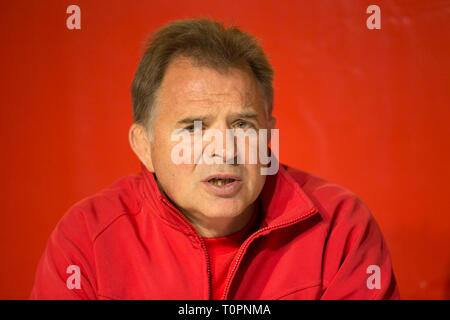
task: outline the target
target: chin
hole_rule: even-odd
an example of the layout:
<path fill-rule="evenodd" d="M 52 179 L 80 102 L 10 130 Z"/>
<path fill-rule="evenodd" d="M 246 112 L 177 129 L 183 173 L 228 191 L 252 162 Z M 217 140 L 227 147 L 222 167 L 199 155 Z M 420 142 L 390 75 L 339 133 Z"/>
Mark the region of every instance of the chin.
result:
<path fill-rule="evenodd" d="M 234 207 L 230 205 L 216 203 L 208 206 L 203 211 L 206 217 L 207 216 L 213 218 L 213 217 L 218 218 L 230 218 L 238 216 L 244 212 L 245 208 L 244 208 L 240 206 Z"/>

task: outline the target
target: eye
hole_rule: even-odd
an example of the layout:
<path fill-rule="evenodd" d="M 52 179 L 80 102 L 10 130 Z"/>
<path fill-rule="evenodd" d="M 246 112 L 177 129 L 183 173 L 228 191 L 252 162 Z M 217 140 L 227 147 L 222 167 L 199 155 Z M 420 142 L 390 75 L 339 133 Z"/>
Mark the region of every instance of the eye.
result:
<path fill-rule="evenodd" d="M 196 125 L 193 124 L 189 125 L 183 128 L 183 130 L 185 130 L 191 133 L 194 133 L 195 131 L 195 126 Z M 202 126 L 201 130 L 203 130 L 201 131 L 205 130 L 205 126 Z"/>
<path fill-rule="evenodd" d="M 243 129 L 249 128 L 254 126 L 250 123 L 245 121 L 240 120 L 242 121 L 237 121 L 235 124 L 236 128 Z"/>

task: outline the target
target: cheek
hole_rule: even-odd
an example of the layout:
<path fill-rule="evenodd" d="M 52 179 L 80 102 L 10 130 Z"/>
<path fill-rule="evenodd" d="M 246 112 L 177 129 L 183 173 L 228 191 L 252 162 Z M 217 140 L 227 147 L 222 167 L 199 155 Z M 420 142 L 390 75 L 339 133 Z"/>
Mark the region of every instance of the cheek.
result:
<path fill-rule="evenodd" d="M 172 151 L 176 145 L 176 142 L 171 142 L 169 137 L 164 139 L 160 138 L 155 140 L 152 146 L 151 151 L 152 159 L 156 166 L 162 168 L 166 168 L 166 170 L 176 171 L 178 167 L 172 158 Z"/>
<path fill-rule="evenodd" d="M 249 184 L 248 185 L 249 191 L 252 195 L 257 194 L 258 196 L 265 182 L 267 176 L 261 175 L 261 166 L 257 165 L 248 165 L 247 168 Z"/>
<path fill-rule="evenodd" d="M 172 150 L 176 143 L 163 143 L 155 141 L 155 142 L 152 146 L 152 160 L 156 175 L 160 181 L 160 182 L 165 188 L 167 192 L 179 194 L 182 193 L 183 189 L 188 189 L 191 187 L 188 183 L 192 177 L 193 165 L 189 164 L 176 164 L 172 159 Z"/>
<path fill-rule="evenodd" d="M 184 190 L 188 190 L 192 189 L 193 183 L 194 182 L 193 171 L 192 165 L 184 164 L 175 164 L 169 160 L 170 161 L 165 161 L 158 169 L 164 170 L 166 172 L 161 172 L 161 176 L 165 177 L 173 188 L 177 189 L 178 193 L 182 193 Z M 158 172 L 155 173 L 158 175 Z"/>
<path fill-rule="evenodd" d="M 157 171 L 155 170 L 161 185 L 168 197 L 178 205 L 183 208 L 190 207 L 192 203 L 198 202 L 196 189 L 195 188 L 195 183 L 190 166 L 186 165 L 177 165 L 173 164 L 167 165 L 166 163 L 165 167 L 159 167 Z"/>

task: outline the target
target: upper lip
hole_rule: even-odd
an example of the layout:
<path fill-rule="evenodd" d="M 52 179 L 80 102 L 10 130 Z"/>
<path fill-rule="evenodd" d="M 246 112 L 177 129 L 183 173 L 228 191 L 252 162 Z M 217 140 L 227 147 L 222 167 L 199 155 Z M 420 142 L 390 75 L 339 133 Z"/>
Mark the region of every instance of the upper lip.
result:
<path fill-rule="evenodd" d="M 215 173 L 217 174 L 212 174 L 208 176 L 202 181 L 207 182 L 210 180 L 214 178 L 219 179 L 232 179 L 240 181 L 242 179 L 238 176 L 233 174 L 223 173 Z"/>

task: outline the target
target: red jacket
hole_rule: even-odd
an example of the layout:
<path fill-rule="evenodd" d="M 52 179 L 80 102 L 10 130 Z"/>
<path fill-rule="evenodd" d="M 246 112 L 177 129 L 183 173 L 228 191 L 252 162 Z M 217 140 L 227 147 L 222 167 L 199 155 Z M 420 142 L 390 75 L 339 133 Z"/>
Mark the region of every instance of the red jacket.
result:
<path fill-rule="evenodd" d="M 142 174 L 126 176 L 101 192 L 77 203 L 65 214 L 52 233 L 38 267 L 31 299 L 211 299 L 211 277 L 208 257 L 204 242 L 188 221 L 160 192 L 152 174 L 142 166 Z M 259 230 L 245 240 L 232 263 L 224 294 L 224 299 L 398 299 L 399 295 L 388 250 L 379 228 L 366 205 L 352 192 L 306 172 L 280 165 L 279 173 L 268 177 L 260 197 L 262 210 Z M 71 265 L 79 266 L 81 289 L 67 287 L 66 281 L 73 273 L 73 269 L 66 269 Z M 379 286 L 367 285 L 375 282 L 374 277 L 378 277 Z M 378 274 L 374 270 L 374 265 L 380 268 Z"/>

